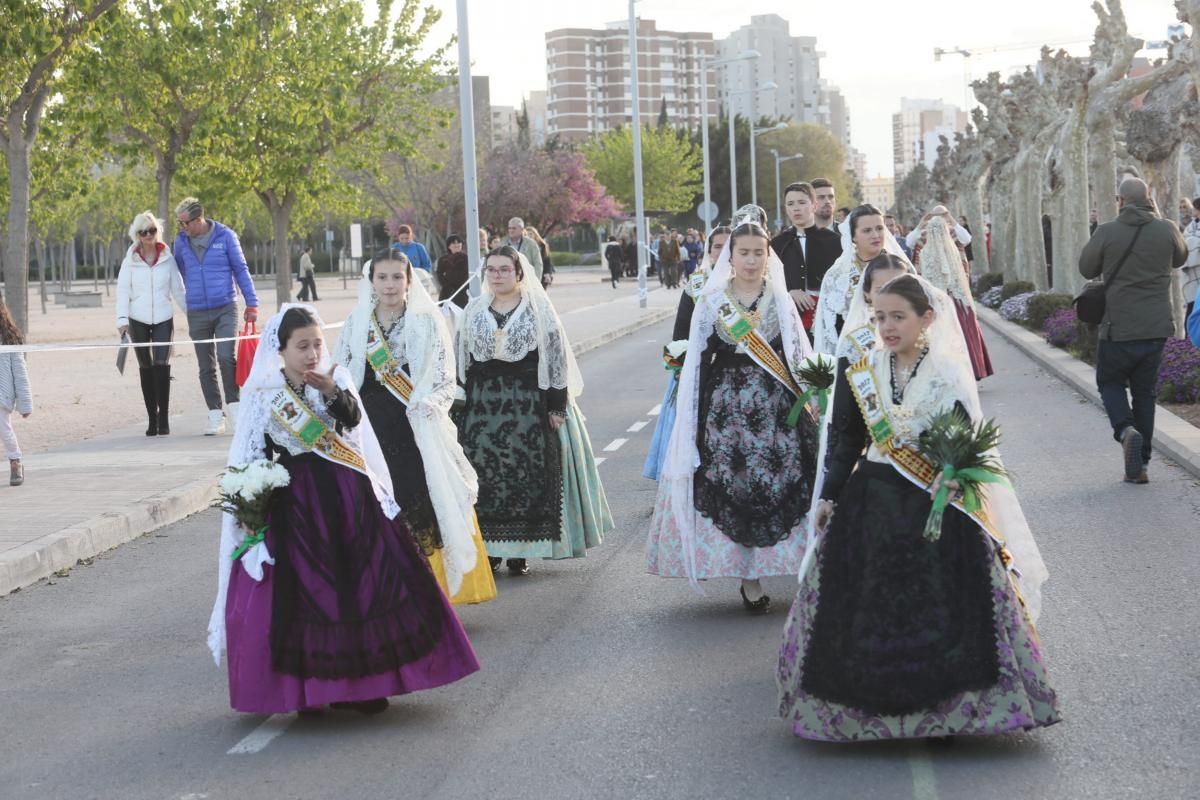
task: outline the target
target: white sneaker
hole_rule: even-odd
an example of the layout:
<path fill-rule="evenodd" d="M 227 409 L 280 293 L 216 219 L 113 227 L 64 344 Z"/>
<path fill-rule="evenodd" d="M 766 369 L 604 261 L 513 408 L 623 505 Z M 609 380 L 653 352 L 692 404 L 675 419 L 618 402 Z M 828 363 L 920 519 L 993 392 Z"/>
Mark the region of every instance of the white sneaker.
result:
<path fill-rule="evenodd" d="M 236 430 L 238 415 L 240 406 L 240 402 L 232 402 L 226 404 L 226 415 L 228 423 L 229 432 L 232 433 Z"/>
<path fill-rule="evenodd" d="M 219 435 L 225 431 L 225 416 L 222 410 L 218 409 L 208 411 L 208 424 L 204 431 L 204 435 L 209 436 Z"/>

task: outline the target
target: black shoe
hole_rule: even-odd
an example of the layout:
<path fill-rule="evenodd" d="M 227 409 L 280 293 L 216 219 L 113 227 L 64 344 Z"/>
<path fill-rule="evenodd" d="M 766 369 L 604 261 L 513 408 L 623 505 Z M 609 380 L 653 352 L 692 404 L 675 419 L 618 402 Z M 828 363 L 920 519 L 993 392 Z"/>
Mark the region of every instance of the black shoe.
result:
<path fill-rule="evenodd" d="M 490 557 L 489 555 L 488 560 L 491 569 L 493 573 L 497 573 L 500 567 L 503 562 L 503 559 L 498 557 Z"/>
<path fill-rule="evenodd" d="M 513 558 L 507 560 L 507 566 L 511 574 L 526 576 L 530 574 L 530 570 L 526 559 L 522 558 Z"/>
<path fill-rule="evenodd" d="M 1122 434 L 1121 441 L 1124 457 L 1124 469 L 1125 473 L 1124 480 L 1130 483 L 1139 483 L 1144 470 L 1142 452 L 1144 440 L 1142 434 L 1131 425 Z"/>
<path fill-rule="evenodd" d="M 170 434 L 169 416 L 171 369 L 170 365 L 157 365 L 153 366 L 157 408 L 157 435 L 165 436 Z"/>
<path fill-rule="evenodd" d="M 148 426 L 145 432 L 145 436 L 157 436 L 159 431 L 155 376 L 152 368 L 139 368 L 139 374 L 144 403 L 148 417 Z"/>
<path fill-rule="evenodd" d="M 757 600 L 751 601 L 748 599 L 743 587 L 739 587 L 739 592 L 741 596 L 745 609 L 752 614 L 764 614 L 768 612 L 770 608 L 770 597 L 765 594 Z"/>

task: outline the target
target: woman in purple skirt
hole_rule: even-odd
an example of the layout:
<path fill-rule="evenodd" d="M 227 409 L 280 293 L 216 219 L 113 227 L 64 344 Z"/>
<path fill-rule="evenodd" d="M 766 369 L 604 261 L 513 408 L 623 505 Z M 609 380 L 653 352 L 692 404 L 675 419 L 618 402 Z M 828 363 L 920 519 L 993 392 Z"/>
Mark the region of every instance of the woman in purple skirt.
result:
<path fill-rule="evenodd" d="M 209 645 L 219 665 L 222 650 L 227 651 L 231 707 L 255 713 L 318 712 L 324 705 L 374 714 L 387 709 L 388 697 L 451 683 L 477 670 L 479 665 L 461 625 L 424 559 L 393 497 L 386 464 L 347 370 L 330 365 L 318 316 L 310 306 L 288 304 L 267 324 L 245 387 L 228 465 L 241 466 L 270 457 L 288 469 L 290 484 L 274 491 L 265 536 L 256 538 L 225 513 L 221 539 L 218 595 L 209 626 Z"/>

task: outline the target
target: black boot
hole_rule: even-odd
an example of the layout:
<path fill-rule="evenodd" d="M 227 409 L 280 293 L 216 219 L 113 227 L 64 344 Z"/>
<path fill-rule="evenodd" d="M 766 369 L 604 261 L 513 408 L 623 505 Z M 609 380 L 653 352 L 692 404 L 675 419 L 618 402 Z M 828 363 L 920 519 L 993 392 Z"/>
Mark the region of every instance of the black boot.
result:
<path fill-rule="evenodd" d="M 154 379 L 157 401 L 157 435 L 161 436 L 170 435 L 169 416 L 170 386 L 170 379 L 171 369 L 170 365 L 157 365 L 153 366 L 154 374 Z"/>
<path fill-rule="evenodd" d="M 139 372 L 142 392 L 145 406 L 147 411 L 149 423 L 146 432 L 147 436 L 158 436 L 158 422 L 155 383 L 155 376 L 152 368 L 140 368 Z"/>

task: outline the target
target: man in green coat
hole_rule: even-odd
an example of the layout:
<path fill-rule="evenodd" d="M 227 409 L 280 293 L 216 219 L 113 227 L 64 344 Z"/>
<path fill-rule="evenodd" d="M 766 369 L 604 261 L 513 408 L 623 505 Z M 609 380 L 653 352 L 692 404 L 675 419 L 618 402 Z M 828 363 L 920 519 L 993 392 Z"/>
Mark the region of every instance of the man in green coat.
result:
<path fill-rule="evenodd" d="M 1162 219 L 1150 197 L 1145 181 L 1129 177 L 1120 184 L 1118 200 L 1121 210 L 1115 221 L 1099 225 L 1080 255 L 1079 272 L 1086 278 L 1108 280 L 1105 315 L 1099 327 L 1096 374 L 1098 388 L 1116 440 L 1122 444 L 1126 482 L 1142 484 L 1148 483 L 1147 468 L 1151 455 L 1156 401 L 1156 382 L 1166 339 L 1174 335 L 1175 327 L 1171 308 L 1172 272 L 1187 262 L 1187 248 L 1175 222 Z M 1114 279 L 1116 269 L 1126 251 L 1130 253 Z"/>

